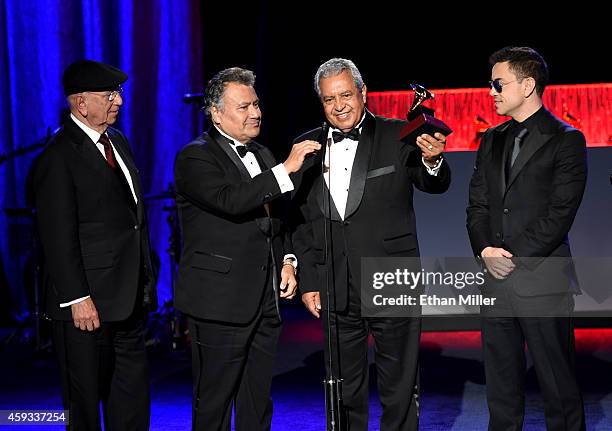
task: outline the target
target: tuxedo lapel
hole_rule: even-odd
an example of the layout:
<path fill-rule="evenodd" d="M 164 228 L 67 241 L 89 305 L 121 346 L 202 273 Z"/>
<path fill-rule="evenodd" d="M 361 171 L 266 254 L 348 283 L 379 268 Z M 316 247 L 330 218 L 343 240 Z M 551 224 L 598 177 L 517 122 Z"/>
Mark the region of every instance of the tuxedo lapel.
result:
<path fill-rule="evenodd" d="M 346 208 L 345 211 L 345 220 L 349 217 L 356 211 L 359 206 L 363 196 L 370 158 L 373 146 L 376 144 L 376 121 L 372 114 L 366 111 L 366 118 L 365 118 L 356 153 L 352 169 Z"/>
<path fill-rule="evenodd" d="M 115 189 L 115 192 L 122 195 L 126 192 L 117 175 L 110 167 L 105 158 L 93 142 L 72 120 L 68 120 L 64 126 L 67 133 L 71 136 L 75 150 L 80 153 L 86 164 L 90 166 L 102 179 Z M 129 168 L 128 160 L 132 160 L 127 155 L 121 146 L 123 141 L 115 134 L 109 134 L 116 152 L 118 151 L 129 170 L 133 180 L 139 175 Z M 136 205 L 131 194 L 125 198 L 133 199 L 129 206 L 133 214 L 141 220 L 143 210 L 137 207 L 134 213 L 134 205 Z M 118 165 L 116 169 L 121 169 Z M 119 174 L 123 175 L 122 170 Z M 139 197 L 139 205 L 141 200 Z"/>
<path fill-rule="evenodd" d="M 209 142 L 221 149 L 229 158 L 233 166 L 237 169 L 242 180 L 251 180 L 252 178 L 241 159 L 236 153 L 232 147 L 231 149 L 232 144 L 229 139 L 219 133 L 215 127 L 211 127 L 208 136 Z M 273 236 L 275 231 L 278 230 L 277 226 L 273 226 L 274 223 L 278 224 L 277 221 L 272 221 L 263 206 L 261 208 L 261 217 L 256 217 L 255 221 L 264 235 L 268 237 Z M 257 157 L 259 165 L 264 164 L 264 166 L 260 166 L 262 171 L 270 168 L 274 165 L 274 157 L 268 149 L 260 144 L 254 143 L 257 147 L 258 155 Z M 272 205 L 267 208 L 271 211 Z"/>
<path fill-rule="evenodd" d="M 507 156 L 506 137 L 509 122 L 508 124 L 495 130 L 492 137 L 493 140 L 492 145 L 492 165 L 497 168 L 497 172 L 498 184 L 496 185 L 501 196 L 505 195 L 506 185 L 506 162 Z"/>
<path fill-rule="evenodd" d="M 535 115 L 539 116 L 535 120 L 535 127 L 530 127 L 529 133 L 525 138 L 525 140 L 512 168 L 508 177 L 508 182 L 506 187 L 506 191 L 510 188 L 518 176 L 532 157 L 544 146 L 550 142 L 559 132 L 561 123 L 545 108 L 541 108 Z"/>
<path fill-rule="evenodd" d="M 264 235 L 269 236 L 275 236 L 280 230 L 280 222 L 276 215 L 274 210 L 275 206 L 271 202 L 267 207 L 263 216 L 256 219 L 257 224 Z M 268 148 L 253 141 L 250 143 L 256 147 L 256 153 L 253 152 L 262 172 L 271 169 L 276 164 L 274 156 Z"/>
<path fill-rule="evenodd" d="M 236 153 L 231 146 L 232 145 L 228 139 L 219 133 L 213 125 L 210 130 L 208 134 L 209 138 L 228 156 L 232 163 L 238 171 L 240 176 L 243 180 L 247 180 L 252 179 L 250 175 L 244 164 Z"/>
<path fill-rule="evenodd" d="M 527 137 L 520 151 L 510 172 L 508 183 L 506 189 L 510 188 L 517 177 L 526 164 L 536 152 L 554 137 L 554 134 L 542 133 L 537 126 Z"/>
<path fill-rule="evenodd" d="M 316 197 L 316 201 L 323 215 L 327 218 L 330 214 L 330 209 L 327 203 L 331 203 L 331 220 L 340 221 L 341 218 L 325 182 L 322 171 L 322 166 L 325 155 L 328 148 L 327 141 L 327 128 L 322 128 L 319 138 L 319 142 L 321 145 L 321 149 L 312 160 L 312 168 L 318 171 L 320 173 L 316 176 L 312 186 Z"/>
<path fill-rule="evenodd" d="M 328 217 L 330 213 L 328 203 L 331 203 L 331 220 L 337 221 L 341 221 L 340 215 L 327 186 L 324 180 L 322 175 L 319 175 L 313 186 L 317 192 L 317 202 L 321 211 L 325 217 Z"/>
<path fill-rule="evenodd" d="M 77 152 L 81 155 L 87 164 L 97 172 L 100 176 L 108 181 L 112 180 L 113 174 L 108 165 L 104 157 L 93 142 L 84 131 L 79 128 L 72 120 L 67 120 L 63 127 L 69 136 L 70 135 L 73 146 Z"/>

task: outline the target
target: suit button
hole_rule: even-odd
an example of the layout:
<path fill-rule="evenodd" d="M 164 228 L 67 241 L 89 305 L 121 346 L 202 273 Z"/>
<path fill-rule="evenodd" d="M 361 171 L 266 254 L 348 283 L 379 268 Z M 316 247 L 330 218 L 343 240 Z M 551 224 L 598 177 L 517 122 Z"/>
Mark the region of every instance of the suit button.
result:
<path fill-rule="evenodd" d="M 500 234 L 499 232 L 495 234 L 495 237 L 499 239 L 500 237 L 501 239 L 501 232 Z"/>
<path fill-rule="evenodd" d="M 350 221 L 345 221 L 344 220 L 343 225 L 346 226 L 350 225 Z"/>
<path fill-rule="evenodd" d="M 511 211 L 507 208 L 504 208 L 503 211 L 504 214 L 507 214 Z"/>
<path fill-rule="evenodd" d="M 135 230 L 139 230 L 139 226 L 138 225 L 134 225 L 133 228 Z"/>
<path fill-rule="evenodd" d="M 267 267 L 266 265 L 262 265 L 260 269 L 263 271 L 264 271 L 268 268 Z"/>

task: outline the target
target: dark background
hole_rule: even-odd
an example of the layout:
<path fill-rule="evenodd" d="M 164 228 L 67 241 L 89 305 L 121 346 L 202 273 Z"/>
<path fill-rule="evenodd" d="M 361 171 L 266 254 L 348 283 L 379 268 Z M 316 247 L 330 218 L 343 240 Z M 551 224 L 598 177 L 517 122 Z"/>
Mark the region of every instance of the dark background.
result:
<path fill-rule="evenodd" d="M 440 2 L 403 2 L 397 5 L 379 0 L 358 7 L 358 3 L 293 4 L 280 7 L 268 2 L 246 6 L 229 5 L 221 2 L 203 2 L 201 7 L 203 42 L 203 68 L 205 83 L 220 69 L 235 66 L 249 68 L 257 74 L 256 88 L 262 103 L 263 128 L 260 140 L 281 156 L 287 151 L 290 139 L 320 124 L 324 116 L 312 85 L 314 74 L 321 63 L 333 57 L 343 57 L 353 60 L 361 72 L 369 91 L 408 90 L 408 82 L 418 82 L 430 89 L 484 87 L 490 78 L 489 54 L 507 45 L 531 46 L 543 55 L 550 67 L 550 84 L 609 82 L 612 78 L 607 51 L 610 37 L 603 15 L 598 10 L 572 6 L 565 9 L 539 13 L 534 9 L 536 2 L 497 2 L 476 8 L 465 5 L 455 9 Z"/>

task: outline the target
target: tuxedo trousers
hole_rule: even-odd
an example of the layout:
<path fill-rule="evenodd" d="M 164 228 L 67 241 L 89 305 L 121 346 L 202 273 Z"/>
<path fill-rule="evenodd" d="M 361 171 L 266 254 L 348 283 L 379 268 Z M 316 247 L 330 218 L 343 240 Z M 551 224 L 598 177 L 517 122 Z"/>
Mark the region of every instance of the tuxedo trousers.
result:
<path fill-rule="evenodd" d="M 385 318 L 377 317 L 362 317 L 359 290 L 349 282 L 349 299 L 347 309 L 341 312 L 332 312 L 329 316 L 332 337 L 331 344 L 334 371 L 335 377 L 342 377 L 342 395 L 346 421 L 350 431 L 368 431 L 368 393 L 369 389 L 368 338 L 371 333 L 374 341 L 374 359 L 376 371 L 378 392 L 382 406 L 382 413 L 380 424 L 380 431 L 405 431 L 418 429 L 419 406 L 419 390 L 418 359 L 421 324 L 420 317 Z M 326 367 L 329 373 L 329 348 L 327 324 L 328 319 L 327 310 L 323 310 L 323 319 L 326 340 L 325 349 L 325 359 Z"/>
<path fill-rule="evenodd" d="M 270 282 L 264 292 L 258 312 L 253 321 L 242 325 L 189 317 L 189 328 L 192 339 L 193 398 L 192 425 L 193 430 L 202 431 L 230 431 L 231 427 L 232 405 L 235 410 L 234 430 L 239 431 L 266 431 L 270 429 L 272 416 L 271 383 L 281 323 L 277 308 L 275 295 Z"/>

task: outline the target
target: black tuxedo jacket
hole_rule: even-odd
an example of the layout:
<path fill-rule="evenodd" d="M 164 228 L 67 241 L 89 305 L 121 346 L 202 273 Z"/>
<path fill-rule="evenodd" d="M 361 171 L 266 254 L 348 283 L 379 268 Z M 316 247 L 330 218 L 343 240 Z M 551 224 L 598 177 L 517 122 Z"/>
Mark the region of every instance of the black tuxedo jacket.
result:
<path fill-rule="evenodd" d="M 53 319 L 72 320 L 71 307 L 60 308 L 59 304 L 90 295 L 102 321 L 119 321 L 129 318 L 138 299 L 151 309 L 156 309 L 155 271 L 151 263 L 149 238 L 142 192 L 139 176 L 128 142 L 120 131 L 110 128 L 106 132 L 129 170 L 138 200 L 136 205 L 93 142 L 70 118 L 37 160 L 33 175 L 33 181 L 39 233 L 46 264 L 45 268 L 50 281 L 46 290 L 46 311 Z"/>
<path fill-rule="evenodd" d="M 542 108 L 537 124 L 528 134 L 513 166 L 507 176 L 506 159 L 510 153 L 506 138 L 510 121 L 488 130 L 483 137 L 479 148 L 469 191 L 469 205 L 467 209 L 467 227 L 474 254 L 478 257 L 485 246 L 503 247 L 514 254 L 518 268 L 509 280 L 519 294 L 529 296 L 565 292 L 571 287 L 577 287 L 573 267 L 569 258 L 571 255 L 568 234 L 582 199 L 587 175 L 585 138 L 581 132 L 564 123 Z M 490 280 L 494 284 L 499 282 Z"/>
<path fill-rule="evenodd" d="M 174 171 L 177 193 L 177 201 L 183 236 L 183 246 L 179 269 L 179 278 L 175 301 L 176 305 L 181 311 L 196 318 L 243 324 L 254 318 L 260 306 L 264 289 L 269 285 L 270 245 L 276 261 L 275 269 L 280 270 L 280 261 L 288 247 L 284 242 L 283 227 L 279 218 L 282 210 L 278 202 L 271 202 L 282 195 L 271 168 L 277 164 L 267 147 L 254 143 L 263 165 L 262 173 L 252 178 L 226 138 L 213 127 L 210 132 L 203 134 L 182 149 L 177 156 Z M 265 203 L 271 203 L 271 217 L 267 216 L 264 207 Z"/>
<path fill-rule="evenodd" d="M 415 143 L 400 142 L 400 130 L 406 123 L 402 121 L 376 117 L 367 111 L 364 121 L 352 170 L 344 220 L 341 219 L 332 199 L 330 253 L 336 285 L 335 309 L 340 310 L 346 308 L 349 281 L 360 290 L 361 257 L 418 257 L 419 253 L 415 216 L 413 208 L 413 186 L 427 193 L 443 193 L 449 188 L 451 177 L 448 162 L 444 161 L 437 176 L 429 175 L 421 159 L 421 152 Z M 318 291 L 325 293 L 325 261 L 324 254 L 325 234 L 324 219 L 329 213 L 326 183 L 321 174 L 321 164 L 326 148 L 327 131 L 323 128 L 318 128 L 298 137 L 295 142 L 309 139 L 321 141 L 323 148 L 316 156 L 307 160 L 294 183 L 296 187 L 292 201 L 292 217 L 293 245 L 300 264 L 300 288 L 302 292 Z M 321 295 L 325 306 L 325 294 Z"/>

